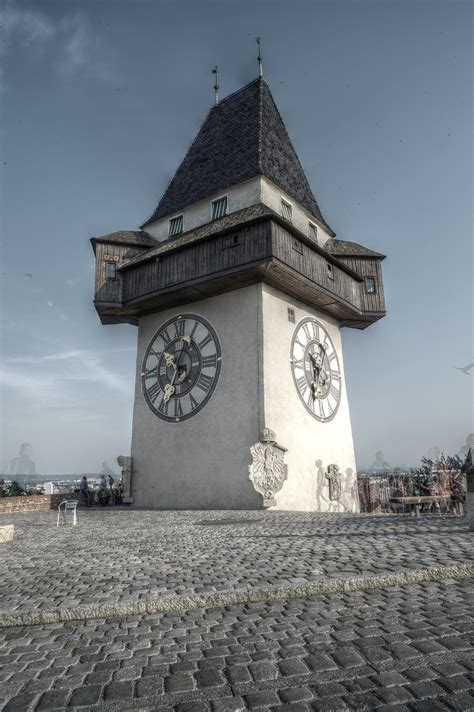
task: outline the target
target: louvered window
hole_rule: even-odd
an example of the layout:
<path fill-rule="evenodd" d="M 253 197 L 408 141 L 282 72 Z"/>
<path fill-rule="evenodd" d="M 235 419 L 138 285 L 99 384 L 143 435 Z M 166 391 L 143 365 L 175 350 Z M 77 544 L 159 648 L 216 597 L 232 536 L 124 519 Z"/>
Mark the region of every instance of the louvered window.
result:
<path fill-rule="evenodd" d="M 292 205 L 284 200 L 282 198 L 281 203 L 281 215 L 290 222 L 292 221 Z"/>
<path fill-rule="evenodd" d="M 310 222 L 309 223 L 309 237 L 315 241 L 317 242 L 317 226 L 314 224 Z"/>
<path fill-rule="evenodd" d="M 183 232 L 183 215 L 181 215 L 176 217 L 169 220 L 169 230 L 168 234 L 170 238 L 171 237 L 179 234 Z"/>
<path fill-rule="evenodd" d="M 227 195 L 212 202 L 212 220 L 219 219 L 227 214 Z"/>

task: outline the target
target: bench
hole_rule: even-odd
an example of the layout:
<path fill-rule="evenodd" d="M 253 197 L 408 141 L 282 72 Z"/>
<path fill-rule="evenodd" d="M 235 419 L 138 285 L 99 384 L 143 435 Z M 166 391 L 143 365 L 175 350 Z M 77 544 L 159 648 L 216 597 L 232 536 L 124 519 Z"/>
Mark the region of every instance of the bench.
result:
<path fill-rule="evenodd" d="M 447 510 L 450 499 L 450 495 L 427 495 L 425 496 L 417 496 L 395 497 L 390 498 L 390 503 L 401 503 L 408 507 L 411 515 L 419 516 L 419 510 L 418 505 L 429 504 L 431 505 L 436 503 L 441 504 L 442 502 L 445 506 L 445 512 Z M 439 512 L 441 515 L 441 506 L 439 508 Z"/>

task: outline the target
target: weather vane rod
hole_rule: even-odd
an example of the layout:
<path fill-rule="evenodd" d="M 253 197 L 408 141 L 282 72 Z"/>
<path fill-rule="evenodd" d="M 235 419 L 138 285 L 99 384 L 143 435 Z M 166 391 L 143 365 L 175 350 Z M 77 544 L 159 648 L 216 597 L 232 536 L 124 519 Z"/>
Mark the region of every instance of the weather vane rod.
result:
<path fill-rule="evenodd" d="M 257 59 L 259 66 L 259 77 L 263 77 L 263 60 L 261 54 L 261 42 L 260 37 L 256 37 L 256 41 L 258 45 L 258 55 Z"/>
<path fill-rule="evenodd" d="M 214 93 L 215 91 L 215 105 L 217 106 L 219 102 L 218 89 L 219 91 L 218 78 L 218 69 L 217 64 L 212 71 L 212 72 L 215 76 Z"/>

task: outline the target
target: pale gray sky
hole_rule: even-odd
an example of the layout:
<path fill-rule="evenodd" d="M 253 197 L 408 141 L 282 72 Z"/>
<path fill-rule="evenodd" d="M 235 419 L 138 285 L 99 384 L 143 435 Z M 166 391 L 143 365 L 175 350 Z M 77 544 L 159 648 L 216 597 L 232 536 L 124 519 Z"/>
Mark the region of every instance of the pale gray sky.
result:
<path fill-rule="evenodd" d="M 67 1 L 5 2 L 0 5 L 0 37 L 2 293 L 2 412 L 0 465 L 16 456 L 21 442 L 31 442 L 39 472 L 76 472 L 97 470 L 103 460 L 130 449 L 136 329 L 129 326 L 102 327 L 93 309 L 93 255 L 88 238 L 118 229 L 135 228 L 149 216 L 199 128 L 213 99 L 211 67 L 220 65 L 221 97 L 252 80 L 257 75 L 255 35 L 262 37 L 266 77 L 326 219 L 340 238 L 360 242 L 389 256 L 384 265 L 388 317 L 364 332 L 344 330 L 344 355 L 358 465 L 369 465 L 379 449 L 390 464 L 415 463 L 433 446 L 455 453 L 472 429 L 472 378 L 453 368 L 473 361 L 472 322 L 472 2 L 451 0 L 339 0 L 328 2 L 236 2 Z"/>

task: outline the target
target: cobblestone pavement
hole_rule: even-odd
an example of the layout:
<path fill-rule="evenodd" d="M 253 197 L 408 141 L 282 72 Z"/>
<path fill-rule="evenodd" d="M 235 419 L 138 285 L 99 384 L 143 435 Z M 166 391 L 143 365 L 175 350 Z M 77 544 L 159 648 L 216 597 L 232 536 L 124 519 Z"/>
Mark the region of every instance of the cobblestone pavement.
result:
<path fill-rule="evenodd" d="M 431 712 L 474 710 L 473 585 L 467 579 L 363 592 L 357 595 L 320 596 L 302 600 L 253 604 L 169 614 L 136 616 L 4 629 L 0 634 L 0 707 L 5 712 L 77 709 L 84 710 L 176 710 L 180 712 L 230 712 L 238 710 L 362 710 Z"/>
<path fill-rule="evenodd" d="M 130 602 L 152 597 L 243 589 L 254 586 L 303 584 L 326 579 L 385 573 L 472 562 L 473 534 L 468 532 L 465 518 L 431 515 L 416 520 L 404 515 L 372 516 L 368 515 L 269 512 L 158 512 L 111 509 L 79 510 L 77 528 L 67 524 L 56 528 L 56 511 L 6 515 L 5 522 L 15 524 L 15 539 L 2 546 L 2 576 L 0 582 L 0 614 L 100 603 Z"/>

